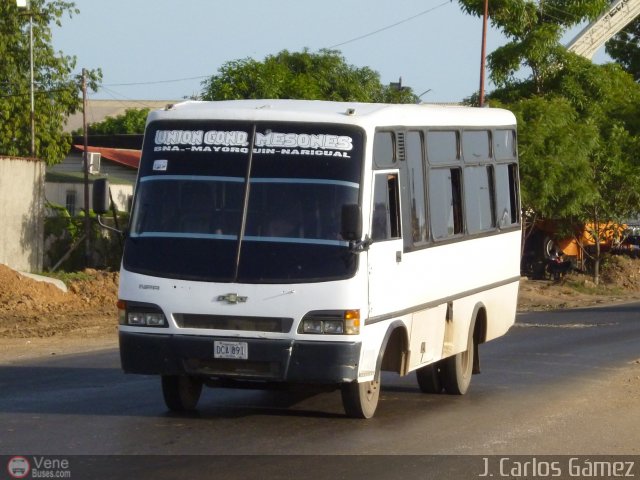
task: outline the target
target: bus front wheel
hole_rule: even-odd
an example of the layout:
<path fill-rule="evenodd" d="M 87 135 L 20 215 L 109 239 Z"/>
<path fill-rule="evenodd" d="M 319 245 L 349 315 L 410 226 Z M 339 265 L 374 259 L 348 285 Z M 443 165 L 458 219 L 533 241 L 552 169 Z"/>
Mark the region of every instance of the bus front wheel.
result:
<path fill-rule="evenodd" d="M 202 390 L 203 385 L 202 381 L 192 376 L 180 375 L 163 375 L 161 381 L 164 400 L 167 407 L 172 411 L 179 412 L 190 411 L 195 409 L 199 400 Z"/>
<path fill-rule="evenodd" d="M 377 372 L 374 380 L 360 383 L 356 382 L 347 383 L 343 383 L 341 387 L 342 401 L 347 416 L 354 418 L 360 418 L 367 419 L 373 417 L 378 404 L 380 393 L 380 372 Z"/>

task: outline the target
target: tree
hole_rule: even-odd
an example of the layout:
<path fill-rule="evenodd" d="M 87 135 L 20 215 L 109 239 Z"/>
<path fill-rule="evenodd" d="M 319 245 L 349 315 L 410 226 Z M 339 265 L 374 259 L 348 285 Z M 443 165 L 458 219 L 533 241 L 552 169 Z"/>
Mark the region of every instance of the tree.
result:
<path fill-rule="evenodd" d="M 382 85 L 378 73 L 367 67 L 358 68 L 348 64 L 338 51 L 322 49 L 317 53 L 311 53 L 306 49 L 301 52 L 291 52 L 284 50 L 275 55 L 269 55 L 262 62 L 248 58 L 228 62 L 221 66 L 217 74 L 203 82 L 202 99 L 207 100 L 221 100 L 271 98 L 374 102 L 403 103 L 415 103 L 417 98 L 410 88 L 397 88 Z"/>
<path fill-rule="evenodd" d="M 535 3 L 524 0 L 501 0 L 489 3 L 492 23 L 502 29 L 510 42 L 490 55 L 488 62 L 492 79 L 498 87 L 488 98 L 493 103 L 500 103 L 515 112 L 519 121 L 519 140 L 523 209 L 530 216 L 556 220 L 565 232 L 578 223 L 588 228 L 595 241 L 594 280 L 598 283 L 600 256 L 599 247 L 604 225 L 620 222 L 640 212 L 640 163 L 636 155 L 639 137 L 640 88 L 627 73 L 614 64 L 600 66 L 569 52 L 559 43 L 560 35 L 579 20 L 595 18 L 609 2 L 596 0 L 569 3 L 556 0 Z M 464 10 L 480 16 L 483 0 L 459 0 Z M 528 77 L 520 72 L 523 66 L 531 69 Z"/>
<path fill-rule="evenodd" d="M 586 20 L 591 20 L 597 17 L 610 2 L 606 0 L 583 0 L 579 2 L 568 2 L 564 0 L 549 0 L 542 2 L 536 2 L 529 0 L 492 0 L 488 5 L 489 16 L 492 25 L 500 29 L 509 40 L 507 44 L 498 48 L 487 57 L 487 64 L 490 71 L 490 78 L 498 88 L 516 85 L 521 82 L 517 74 L 523 65 L 531 70 L 531 76 L 526 78 L 527 86 L 535 93 L 544 92 L 546 80 L 560 69 L 565 61 L 567 54 L 566 50 L 559 42 L 562 35 L 566 30 Z M 458 0 L 463 10 L 468 13 L 477 16 L 484 15 L 484 0 Z"/>
<path fill-rule="evenodd" d="M 640 18 L 637 18 L 610 40 L 606 44 L 605 51 L 629 73 L 633 76 L 636 81 L 640 81 Z"/>
<path fill-rule="evenodd" d="M 149 112 L 150 108 L 141 108 L 139 109 L 133 108 L 131 109 L 126 109 L 124 114 L 118 115 L 114 117 L 106 117 L 103 121 L 94 123 L 88 125 L 88 133 L 100 135 L 127 134 L 143 134 L 145 128 L 147 116 Z M 82 135 L 82 129 L 73 132 L 74 135 Z"/>
<path fill-rule="evenodd" d="M 71 138 L 62 131 L 66 118 L 80 108 L 80 79 L 72 74 L 76 64 L 76 58 L 54 52 L 50 24 L 61 26 L 61 19 L 66 13 L 70 17 L 78 12 L 73 3 L 60 0 L 30 0 L 29 10 L 19 9 L 14 0 L 0 1 L 0 83 L 2 87 L 0 95 L 0 153 L 12 156 L 29 156 L 31 143 L 30 114 L 30 60 L 29 15 L 33 22 L 33 47 L 35 114 L 35 155 L 50 164 L 60 162 L 70 150 Z M 90 87 L 95 89 L 101 78 L 101 71 L 90 71 Z"/>
<path fill-rule="evenodd" d="M 514 101 L 508 88 L 494 93 L 497 98 L 509 99 L 508 107 L 515 111 L 519 121 L 523 203 L 525 210 L 541 217 L 556 219 L 563 230 L 569 231 L 578 223 L 587 229 L 595 243 L 593 255 L 594 281 L 599 282 L 600 241 L 606 233 L 606 226 L 623 223 L 640 212 L 640 160 L 637 156 L 639 142 L 640 86 L 616 64 L 596 65 L 576 55 L 567 58 L 566 65 L 548 79 L 545 95 L 532 95 Z"/>
<path fill-rule="evenodd" d="M 523 210 L 539 218 L 571 218 L 579 215 L 587 201 L 595 195 L 594 189 L 590 180 L 584 173 L 590 167 L 590 157 L 596 145 L 597 129 L 595 125 L 583 122 L 569 101 L 561 97 L 538 97 L 525 98 L 509 104 L 508 107 L 516 114 L 519 130 L 520 175 L 522 180 L 521 195 Z"/>

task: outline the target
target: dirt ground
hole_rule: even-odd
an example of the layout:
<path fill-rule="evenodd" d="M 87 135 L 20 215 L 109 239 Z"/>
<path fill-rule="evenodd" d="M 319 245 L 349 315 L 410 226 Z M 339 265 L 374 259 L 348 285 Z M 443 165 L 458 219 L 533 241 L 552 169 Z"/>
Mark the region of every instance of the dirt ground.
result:
<path fill-rule="evenodd" d="M 117 273 L 90 270 L 84 271 L 86 279 L 67 282 L 68 292 L 64 293 L 53 285 L 28 278 L 0 264 L 0 362 L 16 360 L 45 355 L 56 355 L 117 346 Z M 609 259 L 603 269 L 600 286 L 596 287 L 588 276 L 573 273 L 559 282 L 544 280 L 521 279 L 519 302 L 519 311 L 545 310 L 580 307 L 640 300 L 640 260 L 617 256 Z"/>
<path fill-rule="evenodd" d="M 640 300 L 640 259 L 634 259 L 624 256 L 608 256 L 602 266 L 599 285 L 594 285 L 592 276 L 578 273 L 571 273 L 559 281 L 521 279 L 518 302 L 518 311 L 537 311 L 587 307 L 599 305 L 620 303 Z"/>
<path fill-rule="evenodd" d="M 0 263 L 0 363 L 45 355 L 56 355 L 117 346 L 117 273 L 91 270 L 85 271 L 87 279 L 71 281 L 67 284 L 68 292 L 64 292 L 52 284 L 38 281 L 25 277 Z"/>

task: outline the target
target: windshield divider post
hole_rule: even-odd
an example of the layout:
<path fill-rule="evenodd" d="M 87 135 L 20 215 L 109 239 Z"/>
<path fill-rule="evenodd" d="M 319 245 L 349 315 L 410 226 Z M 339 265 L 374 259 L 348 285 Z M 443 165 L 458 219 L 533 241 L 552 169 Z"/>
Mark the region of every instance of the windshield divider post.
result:
<path fill-rule="evenodd" d="M 250 182 L 256 133 L 256 124 L 254 123 L 252 127 L 251 138 L 249 148 L 249 153 L 247 171 L 245 181 L 245 189 L 244 193 L 242 217 L 238 239 L 234 269 L 234 274 L 231 282 L 237 282 L 239 271 L 242 244 L 245 233 L 247 216 L 248 216 L 248 204 L 250 192 Z"/>

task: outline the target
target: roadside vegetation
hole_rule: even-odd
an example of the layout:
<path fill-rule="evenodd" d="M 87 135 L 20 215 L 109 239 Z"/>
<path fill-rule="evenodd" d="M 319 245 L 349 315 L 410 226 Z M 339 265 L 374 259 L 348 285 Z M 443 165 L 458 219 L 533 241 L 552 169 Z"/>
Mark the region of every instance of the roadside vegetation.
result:
<path fill-rule="evenodd" d="M 592 275 L 576 271 L 572 271 L 558 280 L 549 279 L 537 280 L 531 280 L 524 277 L 521 281 L 518 304 L 518 311 L 552 310 L 572 308 L 581 308 L 640 300 L 640 260 L 621 255 L 614 255 L 606 254 L 603 258 L 601 280 L 598 285 L 594 284 Z"/>

